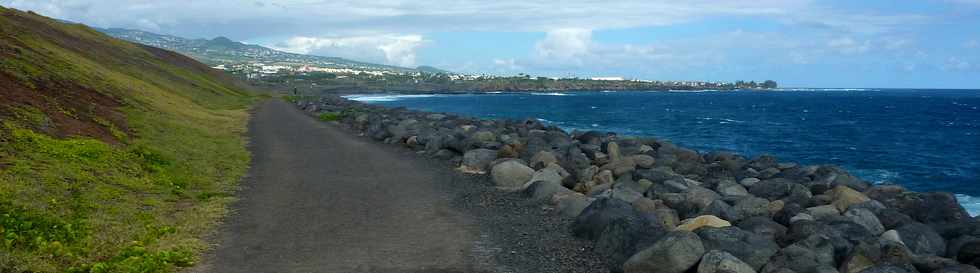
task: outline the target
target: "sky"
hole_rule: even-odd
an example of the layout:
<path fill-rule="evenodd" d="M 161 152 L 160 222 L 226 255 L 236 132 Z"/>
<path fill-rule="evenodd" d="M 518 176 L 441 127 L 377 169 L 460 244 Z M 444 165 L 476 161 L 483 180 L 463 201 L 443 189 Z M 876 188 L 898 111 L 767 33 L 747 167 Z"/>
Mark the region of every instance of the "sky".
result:
<path fill-rule="evenodd" d="M 553 77 L 622 77 L 631 79 L 731 81 L 773 79 L 788 87 L 911 88 L 980 88 L 980 0 L 811 1 L 805 0 L 709 1 L 628 0 L 624 1 L 567 0 L 561 1 L 511 0 L 478 1 L 474 0 L 329 0 L 208 0 L 0 0 L 0 5 L 99 27 L 122 27 L 193 38 L 210 38 L 221 36 L 291 52 L 328 56 L 410 67 L 428 65 L 460 73 L 510 75 L 521 73 Z"/>

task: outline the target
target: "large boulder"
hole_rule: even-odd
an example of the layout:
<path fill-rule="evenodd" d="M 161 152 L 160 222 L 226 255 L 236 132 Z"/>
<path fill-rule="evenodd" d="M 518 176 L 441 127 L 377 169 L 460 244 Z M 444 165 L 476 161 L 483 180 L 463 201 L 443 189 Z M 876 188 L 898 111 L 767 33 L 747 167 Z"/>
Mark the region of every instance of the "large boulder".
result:
<path fill-rule="evenodd" d="M 860 225 L 867 229 L 871 234 L 876 236 L 879 235 L 885 231 L 883 226 L 880 222 L 875 214 L 871 211 L 867 209 L 861 208 L 855 208 L 853 207 L 844 213 L 844 217 L 851 221 Z"/>
<path fill-rule="evenodd" d="M 686 272 L 698 263 L 705 252 L 705 248 L 697 235 L 688 231 L 675 231 L 666 234 L 651 246 L 637 253 L 627 260 L 623 267 L 625 273 L 682 273 Z"/>
<path fill-rule="evenodd" d="M 822 235 L 814 234 L 779 251 L 766 266 L 762 271 L 766 273 L 774 273 L 783 268 L 787 268 L 799 273 L 815 273 L 826 272 L 828 269 L 836 271 L 834 253 L 834 249 L 829 238 Z"/>
<path fill-rule="evenodd" d="M 840 211 L 847 211 L 848 208 L 853 205 L 862 203 L 870 200 L 867 196 L 846 186 L 838 185 L 831 190 L 831 195 L 833 198 L 833 205 Z"/>
<path fill-rule="evenodd" d="M 491 170 L 491 177 L 496 187 L 504 189 L 519 189 L 529 182 L 534 174 L 534 170 L 517 160 L 507 160 L 493 166 Z"/>
<path fill-rule="evenodd" d="M 941 256 L 945 254 L 946 250 L 946 242 L 938 233 L 929 226 L 919 223 L 910 223 L 896 229 L 897 232 L 902 241 L 913 253 L 921 255 L 928 255 Z"/>
<path fill-rule="evenodd" d="M 781 178 L 774 178 L 761 181 L 753 184 L 749 189 L 749 193 L 755 196 L 771 200 L 777 200 L 789 195 L 791 189 L 790 185 L 791 181 Z"/>
<path fill-rule="evenodd" d="M 751 266 L 756 270 L 760 269 L 769 261 L 771 257 L 779 251 L 779 246 L 772 240 L 764 236 L 744 231 L 737 227 L 726 227 L 720 228 L 704 227 L 697 230 L 697 234 L 701 238 L 705 248 L 708 250 L 721 250 L 730 253 Z"/>
<path fill-rule="evenodd" d="M 663 229 L 656 225 L 657 220 L 650 217 L 635 218 L 629 217 L 615 220 L 606 227 L 596 241 L 594 252 L 599 255 L 606 257 L 607 267 L 614 272 L 621 272 L 623 264 L 633 255 L 655 243 L 662 236 L 666 233 Z"/>
<path fill-rule="evenodd" d="M 980 266 L 980 242 L 975 241 L 964 244 L 962 247 L 960 247 L 956 257 L 956 259 L 962 263 L 967 264 L 971 264 L 975 266 Z"/>
<path fill-rule="evenodd" d="M 717 250 L 710 250 L 702 258 L 698 267 L 697 273 L 755 273 L 756 270 L 728 252 Z"/>
<path fill-rule="evenodd" d="M 561 185 L 560 181 L 548 180 L 536 180 L 531 182 L 530 182 L 525 190 L 526 194 L 535 200 L 551 200 L 554 195 L 559 194 L 570 194 L 573 192 Z"/>
<path fill-rule="evenodd" d="M 486 149 L 474 149 L 466 152 L 463 157 L 462 165 L 460 166 L 460 170 L 465 173 L 481 174 L 485 173 L 489 167 L 490 163 L 494 161 L 497 157 L 497 151 Z"/>
<path fill-rule="evenodd" d="M 581 214 L 584 209 L 590 205 L 595 199 L 593 198 L 587 197 L 581 194 L 568 194 L 564 195 L 555 195 L 556 199 L 553 199 L 557 206 L 556 209 L 561 216 L 569 218 L 574 218 Z"/>
<path fill-rule="evenodd" d="M 552 152 L 548 151 L 539 151 L 531 158 L 530 163 L 532 168 L 537 169 L 543 168 L 550 164 L 559 162 L 557 158 Z"/>
<path fill-rule="evenodd" d="M 594 240 L 598 238 L 607 226 L 614 221 L 623 218 L 640 218 L 639 214 L 635 211 L 630 203 L 614 198 L 598 198 L 583 210 L 581 214 L 577 216 L 571 227 L 573 234 L 578 237 Z"/>
<path fill-rule="evenodd" d="M 737 225 L 739 228 L 748 232 L 764 236 L 769 239 L 774 241 L 778 238 L 784 237 L 788 229 L 772 220 L 768 217 L 762 216 L 758 216 L 742 220 Z"/>

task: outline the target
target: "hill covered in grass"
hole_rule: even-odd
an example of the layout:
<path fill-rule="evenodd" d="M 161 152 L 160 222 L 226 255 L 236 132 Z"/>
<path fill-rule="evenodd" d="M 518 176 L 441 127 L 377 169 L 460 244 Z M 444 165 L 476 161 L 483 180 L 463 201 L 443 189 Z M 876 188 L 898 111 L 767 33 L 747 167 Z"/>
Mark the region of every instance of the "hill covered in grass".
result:
<path fill-rule="evenodd" d="M 232 197 L 231 192 L 248 167 L 249 157 L 243 137 L 248 108 L 258 98 L 225 74 L 177 53 L 112 38 L 81 24 L 68 24 L 32 13 L 0 7 L 0 272 L 165 272 L 193 264 L 205 246 L 200 238 L 212 229 Z"/>

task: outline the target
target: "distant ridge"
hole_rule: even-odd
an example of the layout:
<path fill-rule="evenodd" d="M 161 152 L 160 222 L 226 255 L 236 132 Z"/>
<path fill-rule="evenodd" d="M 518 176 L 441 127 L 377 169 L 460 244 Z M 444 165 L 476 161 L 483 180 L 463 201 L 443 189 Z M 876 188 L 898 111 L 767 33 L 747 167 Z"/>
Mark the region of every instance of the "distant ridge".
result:
<path fill-rule="evenodd" d="M 338 57 L 329 57 L 290 53 L 268 48 L 258 45 L 247 44 L 232 40 L 226 37 L 217 37 L 213 39 L 190 39 L 176 36 L 160 34 L 139 30 L 116 28 L 97 28 L 96 30 L 117 38 L 133 42 L 171 50 L 187 55 L 210 65 L 227 65 L 248 62 L 258 62 L 274 64 L 295 65 L 313 65 L 329 68 L 345 68 L 363 70 L 388 71 L 404 73 L 418 72 L 437 73 L 449 73 L 447 71 L 428 66 L 421 66 L 417 68 L 410 68 L 356 61 Z"/>

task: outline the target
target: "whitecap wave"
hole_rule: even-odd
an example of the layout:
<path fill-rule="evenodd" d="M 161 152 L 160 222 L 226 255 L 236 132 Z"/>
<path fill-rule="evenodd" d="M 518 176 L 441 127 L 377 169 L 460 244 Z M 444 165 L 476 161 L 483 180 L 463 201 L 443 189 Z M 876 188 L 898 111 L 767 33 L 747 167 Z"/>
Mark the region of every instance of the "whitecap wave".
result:
<path fill-rule="evenodd" d="M 396 101 L 407 98 L 421 98 L 436 97 L 441 95 L 425 94 L 421 94 L 419 95 L 353 95 L 341 96 L 344 98 L 351 100 L 363 102 L 387 102 Z"/>
<path fill-rule="evenodd" d="M 570 95 L 570 94 L 558 92 L 552 92 L 546 93 L 536 92 L 532 92 L 531 95 L 535 95 L 550 96 L 566 96 Z"/>
<path fill-rule="evenodd" d="M 980 198 L 968 195 L 962 194 L 955 194 L 955 196 L 959 202 L 966 210 L 971 216 L 975 217 L 980 215 Z"/>

